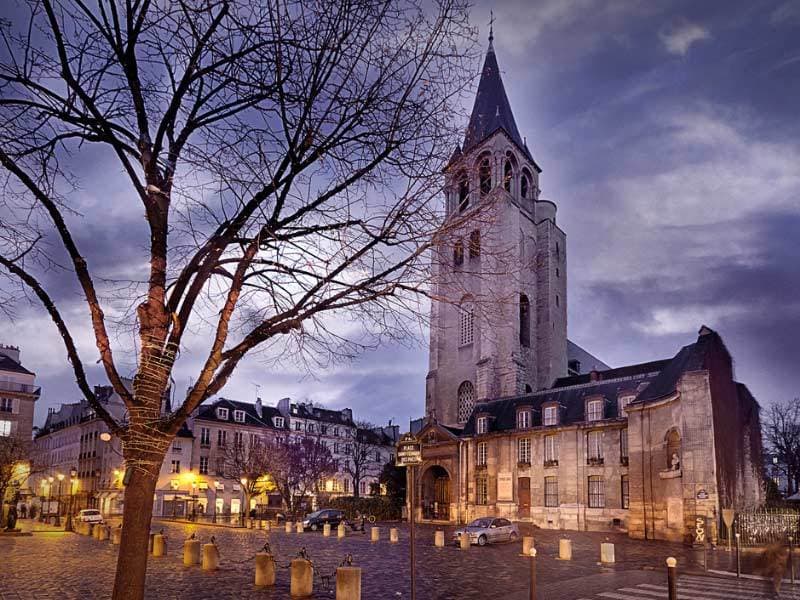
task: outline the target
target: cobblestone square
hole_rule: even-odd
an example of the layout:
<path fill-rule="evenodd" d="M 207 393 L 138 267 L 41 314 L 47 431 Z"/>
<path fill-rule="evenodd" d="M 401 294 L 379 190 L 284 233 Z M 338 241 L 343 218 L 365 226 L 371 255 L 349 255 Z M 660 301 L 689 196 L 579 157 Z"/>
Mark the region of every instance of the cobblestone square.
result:
<path fill-rule="evenodd" d="M 389 543 L 389 527 L 397 524 L 380 524 L 381 540 L 371 543 L 369 534 L 350 533 L 342 540 L 317 533 L 288 534 L 281 528 L 270 532 L 161 521 L 154 521 L 153 531 L 163 529 L 167 540 L 167 556 L 148 560 L 147 598 L 201 599 L 206 598 L 259 598 L 267 600 L 289 597 L 288 561 L 304 547 L 316 565 L 315 598 L 333 598 L 333 579 L 326 581 L 320 576 L 331 574 L 349 553 L 363 570 L 362 591 L 364 599 L 410 598 L 409 533 L 407 525 L 401 525 L 399 543 Z M 702 571 L 702 552 L 676 544 L 632 541 L 623 534 L 536 530 L 533 534 L 538 552 L 537 565 L 539 597 L 556 600 L 576 600 L 628 586 L 665 584 L 664 559 L 669 555 L 677 557 L 681 573 Z M 0 585 L 1 600 L 37 598 L 83 599 L 110 597 L 117 547 L 89 537 L 42 529 L 31 536 L 0 539 L 3 573 Z M 518 600 L 528 599 L 529 558 L 520 556 L 521 543 L 491 545 L 462 551 L 454 546 L 434 547 L 434 527 L 419 526 L 417 541 L 417 597 L 421 600 L 499 598 Z M 208 573 L 197 567 L 186 568 L 182 563 L 182 543 L 193 532 L 204 544 L 214 536 L 221 550 L 220 570 Z M 254 587 L 254 562 L 252 557 L 268 541 L 279 563 L 276 586 L 269 590 Z M 730 571 L 734 554 L 721 549 L 709 553 L 709 567 Z M 599 544 L 607 540 L 616 543 L 616 562 L 612 567 L 599 565 Z M 572 539 L 573 561 L 557 560 L 558 540 L 563 536 Z M 447 539 L 453 530 L 445 528 Z"/>

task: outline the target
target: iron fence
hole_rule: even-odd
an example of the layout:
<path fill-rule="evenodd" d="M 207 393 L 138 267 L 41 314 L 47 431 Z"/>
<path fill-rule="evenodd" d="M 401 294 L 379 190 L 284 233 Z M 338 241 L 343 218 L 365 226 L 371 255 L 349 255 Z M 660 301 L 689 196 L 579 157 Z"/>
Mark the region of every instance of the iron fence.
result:
<path fill-rule="evenodd" d="M 800 530 L 800 512 L 783 509 L 777 511 L 765 510 L 736 513 L 732 529 L 734 534 L 740 534 L 739 542 L 741 547 L 758 547 L 767 546 L 774 543 L 787 543 L 790 535 L 796 544 Z"/>

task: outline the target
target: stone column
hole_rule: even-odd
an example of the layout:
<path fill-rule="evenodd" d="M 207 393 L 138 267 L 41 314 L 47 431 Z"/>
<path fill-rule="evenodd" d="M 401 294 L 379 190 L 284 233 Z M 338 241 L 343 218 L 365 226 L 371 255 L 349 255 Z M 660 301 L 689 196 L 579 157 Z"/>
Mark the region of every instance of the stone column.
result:
<path fill-rule="evenodd" d="M 296 558 L 291 561 L 291 571 L 290 594 L 292 598 L 302 598 L 311 596 L 313 593 L 313 567 L 310 561 L 302 558 Z"/>
<path fill-rule="evenodd" d="M 275 585 L 276 574 L 275 573 L 275 564 L 272 555 L 264 552 L 256 553 L 255 562 L 255 585 L 260 587 L 267 586 L 271 586 Z"/>
<path fill-rule="evenodd" d="M 336 600 L 361 600 L 361 567 L 339 567 L 336 571 Z"/>
<path fill-rule="evenodd" d="M 184 566 L 192 566 L 201 563 L 201 541 L 194 539 L 189 539 L 184 542 L 184 547 L 183 562 Z"/>

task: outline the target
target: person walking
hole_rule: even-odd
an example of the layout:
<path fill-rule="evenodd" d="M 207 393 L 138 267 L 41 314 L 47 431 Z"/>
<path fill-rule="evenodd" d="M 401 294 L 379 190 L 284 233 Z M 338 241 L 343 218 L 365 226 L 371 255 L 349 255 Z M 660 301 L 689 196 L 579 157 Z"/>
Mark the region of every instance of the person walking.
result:
<path fill-rule="evenodd" d="M 761 554 L 759 559 L 761 572 L 766 579 L 767 585 L 767 592 L 770 593 L 772 598 L 780 598 L 780 590 L 787 566 L 788 554 L 787 548 L 782 543 L 773 543 L 766 547 Z"/>

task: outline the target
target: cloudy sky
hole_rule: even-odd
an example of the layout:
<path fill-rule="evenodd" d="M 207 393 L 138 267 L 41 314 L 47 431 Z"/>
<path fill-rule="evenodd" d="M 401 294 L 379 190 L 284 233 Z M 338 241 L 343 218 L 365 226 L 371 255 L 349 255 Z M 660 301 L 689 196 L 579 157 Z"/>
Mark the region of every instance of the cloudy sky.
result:
<path fill-rule="evenodd" d="M 519 128 L 541 167 L 543 196 L 559 204 L 558 221 L 568 235 L 569 337 L 613 366 L 669 357 L 694 339 L 702 323 L 720 331 L 735 359 L 737 378 L 748 384 L 762 404 L 799 395 L 800 333 L 800 125 L 800 2 L 570 0 L 476 2 L 471 15 L 485 45 L 490 8 L 495 14 L 495 48 Z M 288 370 L 270 371 L 254 358 L 242 366 L 222 395 L 252 401 L 257 393 L 270 404 L 285 396 L 354 409 L 357 416 L 380 423 L 392 418 L 403 425 L 423 412 L 427 352 L 422 334 L 419 346 L 384 346 L 353 363 L 309 376 Z M 35 422 L 42 423 L 47 408 L 79 397 L 54 328 L 38 309 L 21 307 L 14 322 L 2 321 L 0 341 L 22 346 L 24 365 L 36 372 L 43 391 Z M 102 204 L 102 210 L 85 210 L 80 242 L 114 246 L 129 220 L 142 218 Z M 117 256 L 98 257 L 100 268 L 117 269 L 125 262 L 125 248 Z M 181 390 L 194 371 L 190 355 L 175 376 Z M 115 191 L 109 182 L 94 189 L 98 204 Z M 75 298 L 64 307 L 77 318 L 86 310 Z M 92 349 L 89 330 L 78 337 L 82 348 Z M 102 383 L 100 371 L 92 370 L 95 383 Z"/>

